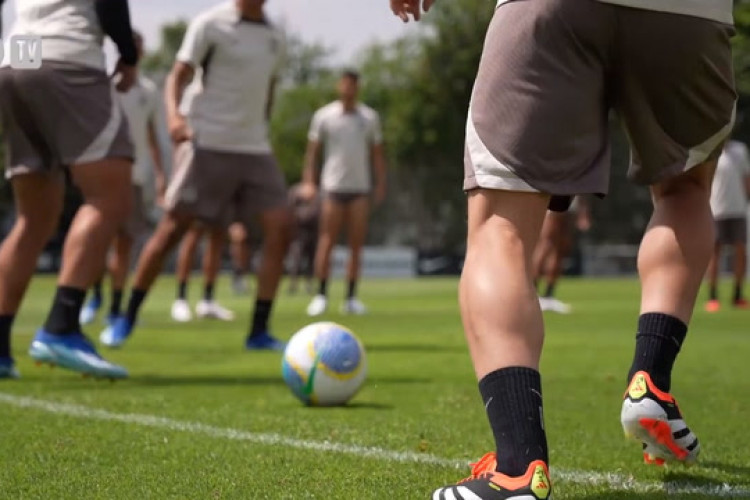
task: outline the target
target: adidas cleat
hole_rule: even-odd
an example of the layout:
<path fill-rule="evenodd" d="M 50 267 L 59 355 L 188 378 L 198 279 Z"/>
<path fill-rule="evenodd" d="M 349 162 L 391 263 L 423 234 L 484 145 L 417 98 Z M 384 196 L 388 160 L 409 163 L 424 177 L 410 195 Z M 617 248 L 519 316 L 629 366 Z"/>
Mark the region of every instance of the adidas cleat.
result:
<path fill-rule="evenodd" d="M 644 461 L 649 464 L 660 465 L 672 461 L 691 463 L 695 462 L 700 451 L 700 445 L 696 436 L 687 426 L 681 415 L 677 402 L 672 396 L 656 388 L 648 373 L 642 371 L 635 374 L 625 395 L 621 413 L 621 422 L 627 437 L 644 442 Z"/>
<path fill-rule="evenodd" d="M 245 348 L 248 350 L 261 350 L 282 351 L 286 348 L 286 343 L 274 337 L 268 332 L 263 332 L 259 334 L 247 337 L 245 344 Z"/>
<path fill-rule="evenodd" d="M 40 329 L 34 338 L 28 353 L 35 361 L 65 368 L 81 373 L 85 376 L 92 376 L 98 378 L 118 379 L 128 377 L 127 371 L 122 367 L 104 360 L 96 351 L 94 347 L 86 337 L 80 332 L 63 335 L 53 334 Z"/>
<path fill-rule="evenodd" d="M 551 484 L 547 465 L 539 460 L 531 463 L 523 476 L 517 477 L 510 477 L 496 471 L 496 453 L 488 453 L 472 466 L 472 475 L 453 486 L 446 486 L 435 491 L 432 496 L 432 500 L 552 500 Z"/>

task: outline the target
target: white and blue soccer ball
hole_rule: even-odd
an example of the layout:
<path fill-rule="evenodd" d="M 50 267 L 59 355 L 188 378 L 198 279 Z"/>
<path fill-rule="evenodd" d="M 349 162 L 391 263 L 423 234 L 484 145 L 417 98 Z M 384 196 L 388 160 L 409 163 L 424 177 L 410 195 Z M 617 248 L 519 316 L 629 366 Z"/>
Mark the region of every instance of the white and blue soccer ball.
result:
<path fill-rule="evenodd" d="M 294 334 L 286 346 L 282 362 L 283 378 L 296 397 L 306 404 L 313 406 L 334 406 L 346 404 L 360 389 L 366 377 L 367 365 L 364 347 L 358 338 L 346 327 L 330 322 L 318 322 L 306 326 Z"/>

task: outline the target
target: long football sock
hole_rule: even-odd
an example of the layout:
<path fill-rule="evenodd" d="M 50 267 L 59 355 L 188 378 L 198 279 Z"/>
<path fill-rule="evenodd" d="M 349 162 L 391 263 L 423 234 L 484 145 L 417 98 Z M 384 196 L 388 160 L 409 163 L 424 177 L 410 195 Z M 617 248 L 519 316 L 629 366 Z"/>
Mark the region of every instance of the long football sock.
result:
<path fill-rule="evenodd" d="M 715 285 L 710 285 L 709 288 L 709 300 L 718 300 L 718 293 L 717 286 Z"/>
<path fill-rule="evenodd" d="M 86 295 L 86 290 L 63 286 L 58 286 L 50 312 L 44 325 L 44 329 L 48 332 L 55 334 L 70 334 L 82 331 L 81 330 L 79 319 L 80 312 Z"/>
<path fill-rule="evenodd" d="M 112 289 L 112 295 L 110 307 L 110 316 L 119 316 L 121 312 L 121 307 L 122 303 L 123 293 L 122 289 Z"/>
<path fill-rule="evenodd" d="M 126 317 L 131 324 L 135 324 L 138 314 L 140 308 L 148 292 L 147 290 L 132 289 L 128 304 L 126 313 Z"/>
<path fill-rule="evenodd" d="M 187 296 L 187 282 L 185 281 L 179 281 L 178 284 L 177 294 L 177 298 L 180 300 L 186 300 Z"/>
<path fill-rule="evenodd" d="M 743 299 L 743 288 L 741 284 L 735 284 L 734 293 L 734 302 L 737 302 Z"/>
<path fill-rule="evenodd" d="M 348 284 L 347 299 L 353 299 L 356 297 L 357 285 L 357 281 L 356 279 L 354 280 L 350 280 Z"/>
<path fill-rule="evenodd" d="M 273 304 L 273 300 L 264 300 L 258 299 L 256 302 L 252 321 L 251 330 L 249 336 L 251 338 L 266 332 L 268 331 L 268 322 Z"/>
<path fill-rule="evenodd" d="M 209 302 L 213 301 L 214 295 L 214 283 L 210 283 L 206 282 L 204 286 L 204 295 L 203 297 L 205 301 Z"/>
<path fill-rule="evenodd" d="M 650 375 L 653 382 L 659 389 L 665 392 L 669 392 L 671 388 L 671 376 L 673 365 L 684 341 L 687 333 L 687 325 L 675 317 L 660 313 L 647 313 L 640 316 L 638 324 L 638 332 L 636 336 L 636 347 L 633 362 L 628 377 L 628 384 L 636 372 L 645 371 Z"/>
<path fill-rule="evenodd" d="M 548 282 L 544 295 L 545 298 L 550 298 L 554 297 L 555 290 L 556 286 L 556 282 Z"/>
<path fill-rule="evenodd" d="M 326 279 L 321 279 L 319 285 L 319 289 L 318 294 L 320 295 L 327 296 L 327 290 L 328 280 Z"/>
<path fill-rule="evenodd" d="M 5 357 L 11 357 L 10 342 L 11 329 L 15 318 L 15 315 L 9 314 L 11 315 L 0 315 L 0 358 Z"/>
<path fill-rule="evenodd" d="M 102 286 L 102 281 L 100 278 L 99 280 L 95 282 L 92 288 L 92 296 L 93 300 L 94 300 L 100 304 L 101 304 L 103 299 Z"/>

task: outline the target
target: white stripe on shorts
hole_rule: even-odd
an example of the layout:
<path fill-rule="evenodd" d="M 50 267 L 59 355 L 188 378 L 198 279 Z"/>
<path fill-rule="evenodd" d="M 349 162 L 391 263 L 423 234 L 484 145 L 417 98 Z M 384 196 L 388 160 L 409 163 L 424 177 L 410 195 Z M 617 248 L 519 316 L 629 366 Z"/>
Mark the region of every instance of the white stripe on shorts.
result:
<path fill-rule="evenodd" d="M 109 121 L 99 134 L 84 151 L 73 163 L 76 164 L 88 163 L 104 159 L 112 146 L 121 126 L 123 119 L 123 114 L 116 96 L 114 88 L 111 88 L 111 108 Z"/>

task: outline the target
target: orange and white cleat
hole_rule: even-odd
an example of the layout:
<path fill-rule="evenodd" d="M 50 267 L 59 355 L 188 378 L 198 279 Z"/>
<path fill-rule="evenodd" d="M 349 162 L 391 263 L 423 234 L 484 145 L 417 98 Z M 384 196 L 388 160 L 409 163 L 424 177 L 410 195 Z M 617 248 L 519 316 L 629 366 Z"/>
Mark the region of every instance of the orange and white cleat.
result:
<path fill-rule="evenodd" d="M 705 307 L 704 307 L 706 312 L 712 313 L 719 312 L 721 308 L 721 304 L 719 300 L 713 299 L 706 302 Z"/>
<path fill-rule="evenodd" d="M 496 471 L 496 453 L 486 453 L 477 463 L 473 464 L 471 476 L 454 485 L 441 488 L 435 491 L 431 500 L 552 500 L 552 491 L 547 464 L 540 460 L 532 462 L 523 476 L 517 477 L 510 477 Z"/>
<path fill-rule="evenodd" d="M 745 310 L 750 309 L 750 302 L 743 298 L 739 298 L 741 299 L 734 300 L 733 303 L 733 307 L 737 309 Z"/>
<path fill-rule="evenodd" d="M 674 461 L 689 463 L 695 462 L 700 451 L 700 445 L 697 438 L 684 421 L 676 401 L 671 395 L 659 390 L 653 383 L 648 373 L 641 371 L 634 375 L 625 394 L 621 414 L 621 422 L 626 436 L 644 443 L 644 460 L 647 464 L 660 465 Z"/>

